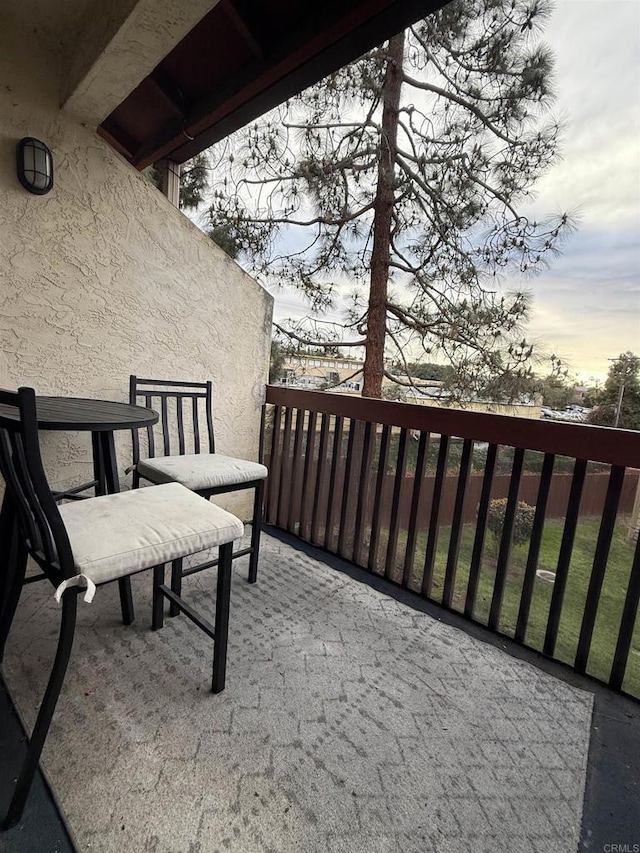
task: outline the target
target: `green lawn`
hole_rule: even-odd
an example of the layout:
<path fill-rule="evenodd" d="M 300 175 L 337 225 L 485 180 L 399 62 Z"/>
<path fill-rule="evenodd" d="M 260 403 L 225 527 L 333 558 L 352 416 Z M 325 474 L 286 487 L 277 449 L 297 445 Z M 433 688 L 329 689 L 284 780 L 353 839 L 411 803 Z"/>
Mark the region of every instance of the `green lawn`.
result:
<path fill-rule="evenodd" d="M 615 531 L 600 600 L 587 670 L 592 675 L 606 682 L 609 678 L 633 556 L 634 546 L 627 538 L 627 525 L 620 519 Z M 555 657 L 571 665 L 574 661 L 599 527 L 599 519 L 586 518 L 579 521 L 563 605 Z M 528 543 L 512 549 L 500 620 L 500 631 L 510 636 L 514 634 L 527 555 Z M 536 649 L 542 649 L 553 585 L 536 577 L 525 643 Z M 479 582 L 474 617 L 477 622 L 487 623 L 493 588 L 497 547 L 492 535 L 488 532 Z M 463 612 L 475 527 L 467 524 L 462 532 L 456 576 L 453 609 Z M 538 568 L 555 572 L 563 527 L 563 520 L 546 520 Z M 623 690 L 640 698 L 640 620 L 637 619 Z M 449 542 L 450 528 L 440 529 L 431 597 L 437 601 L 441 600 Z M 426 546 L 426 533 L 418 536 L 412 587 L 419 589 Z M 400 569 L 404 559 L 406 534 L 401 531 L 399 536 L 397 564 Z M 385 555 L 387 535 L 382 535 L 378 556 Z"/>

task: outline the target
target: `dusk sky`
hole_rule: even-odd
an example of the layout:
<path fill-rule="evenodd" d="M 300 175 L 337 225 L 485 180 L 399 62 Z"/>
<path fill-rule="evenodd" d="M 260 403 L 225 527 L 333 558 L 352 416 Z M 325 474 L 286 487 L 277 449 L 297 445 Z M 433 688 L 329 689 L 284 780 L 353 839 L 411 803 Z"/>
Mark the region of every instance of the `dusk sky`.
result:
<path fill-rule="evenodd" d="M 604 379 L 608 368 L 607 359 L 629 349 L 640 354 L 640 3 L 636 0 L 557 0 L 555 11 L 546 28 L 544 39 L 555 51 L 557 101 L 554 111 L 565 123 L 563 158 L 538 182 L 536 211 L 574 210 L 579 216 L 578 230 L 565 244 L 562 257 L 552 261 L 552 268 L 529 282 L 535 301 L 530 335 L 563 357 L 573 370 L 586 377 L 592 374 Z"/>

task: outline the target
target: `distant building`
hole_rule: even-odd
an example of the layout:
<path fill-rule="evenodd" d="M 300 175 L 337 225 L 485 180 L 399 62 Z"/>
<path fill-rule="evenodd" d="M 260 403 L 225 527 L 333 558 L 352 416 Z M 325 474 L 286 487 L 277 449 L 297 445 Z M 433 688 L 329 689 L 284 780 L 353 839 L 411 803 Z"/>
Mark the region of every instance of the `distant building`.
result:
<path fill-rule="evenodd" d="M 296 353 L 285 355 L 281 378 L 277 384 L 305 388 L 311 390 L 329 390 L 337 392 L 349 392 L 357 394 L 361 393 L 363 381 L 362 372 L 364 362 L 360 359 L 338 356 Z"/>

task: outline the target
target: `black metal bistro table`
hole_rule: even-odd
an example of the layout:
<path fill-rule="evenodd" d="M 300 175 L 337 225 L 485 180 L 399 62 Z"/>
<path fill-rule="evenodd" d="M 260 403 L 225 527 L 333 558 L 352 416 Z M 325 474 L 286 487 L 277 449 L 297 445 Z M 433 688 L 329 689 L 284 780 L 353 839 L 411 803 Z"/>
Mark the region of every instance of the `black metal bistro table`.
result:
<path fill-rule="evenodd" d="M 85 398 L 38 396 L 36 402 L 38 425 L 40 430 L 91 432 L 96 495 L 108 494 L 120 491 L 114 439 L 115 430 L 128 430 L 151 426 L 159 421 L 159 414 L 153 410 L 125 403 Z M 16 514 L 6 491 L 0 512 L 0 561 L 5 564 L 0 570 L 0 622 L 3 626 L 12 621 L 13 612 L 17 606 L 26 571 L 26 556 L 16 553 Z M 123 621 L 129 625 L 135 618 L 129 578 L 123 578 L 119 582 Z M 19 414 L 14 407 L 0 405 L 0 413 L 3 417 L 19 419 Z M 0 662 L 7 638 L 2 630 L 0 638 Z"/>

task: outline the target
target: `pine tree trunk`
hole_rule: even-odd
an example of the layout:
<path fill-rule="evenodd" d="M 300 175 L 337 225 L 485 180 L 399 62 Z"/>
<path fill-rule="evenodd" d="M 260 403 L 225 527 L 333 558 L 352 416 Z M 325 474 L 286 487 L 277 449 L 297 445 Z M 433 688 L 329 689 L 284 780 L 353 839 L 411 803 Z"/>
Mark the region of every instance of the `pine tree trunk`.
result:
<path fill-rule="evenodd" d="M 394 200 L 394 170 L 397 148 L 398 113 L 400 102 L 405 34 L 403 32 L 390 39 L 383 91 L 382 135 L 381 134 L 377 184 L 374 208 L 373 243 L 371 261 L 366 350 L 364 369 L 363 396 L 380 398 L 382 391 L 386 321 L 386 310 L 390 255 L 390 246 Z"/>

